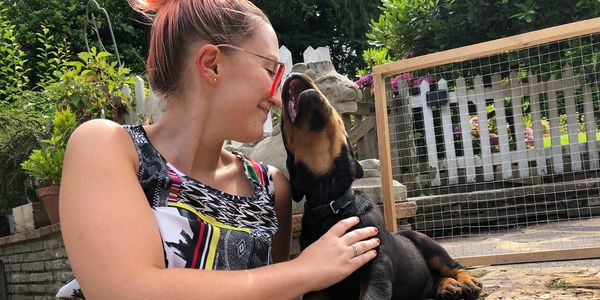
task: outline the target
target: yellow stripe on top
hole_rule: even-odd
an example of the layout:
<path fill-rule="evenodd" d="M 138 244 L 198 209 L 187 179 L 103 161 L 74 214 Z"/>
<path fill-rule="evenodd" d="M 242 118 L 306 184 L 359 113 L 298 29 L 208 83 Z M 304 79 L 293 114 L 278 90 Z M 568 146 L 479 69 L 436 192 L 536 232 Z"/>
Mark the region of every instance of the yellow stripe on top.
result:
<path fill-rule="evenodd" d="M 169 202 L 167 206 L 181 208 L 194 214 L 202 220 L 207 223 L 216 227 L 227 229 L 231 230 L 244 232 L 249 234 L 252 232 L 251 229 L 243 228 L 239 228 L 222 223 L 211 217 L 202 214 L 195 209 L 191 206 L 187 204 L 178 202 Z"/>
<path fill-rule="evenodd" d="M 211 240 L 209 250 L 210 248 L 206 261 L 206 265 L 205 269 L 209 270 L 213 270 L 214 268 L 214 263 L 216 255 L 216 251 L 218 246 L 218 244 L 220 237 L 220 228 L 215 226 L 212 226 L 214 230 L 212 239 Z"/>

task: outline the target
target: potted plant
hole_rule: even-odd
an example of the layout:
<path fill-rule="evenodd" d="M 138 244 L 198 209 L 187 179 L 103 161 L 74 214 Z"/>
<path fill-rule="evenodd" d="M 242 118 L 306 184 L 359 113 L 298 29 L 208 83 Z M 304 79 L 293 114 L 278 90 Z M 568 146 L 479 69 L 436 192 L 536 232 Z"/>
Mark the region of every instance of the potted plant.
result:
<path fill-rule="evenodd" d="M 41 202 L 48 215 L 51 224 L 59 223 L 58 208 L 59 188 L 62 170 L 64 154 L 66 147 L 67 141 L 76 126 L 76 120 L 74 115 L 69 108 L 57 112 L 54 117 L 53 127 L 53 131 L 50 138 L 42 141 L 42 148 L 33 150 L 28 159 L 21 164 L 22 168 L 27 171 L 29 175 L 33 177 L 39 187 L 36 191 Z"/>

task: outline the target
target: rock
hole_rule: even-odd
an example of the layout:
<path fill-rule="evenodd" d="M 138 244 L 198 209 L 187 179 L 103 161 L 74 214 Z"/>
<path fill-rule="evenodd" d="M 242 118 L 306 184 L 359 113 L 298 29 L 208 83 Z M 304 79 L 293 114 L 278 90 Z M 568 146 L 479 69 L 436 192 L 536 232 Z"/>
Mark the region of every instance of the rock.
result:
<path fill-rule="evenodd" d="M 337 73 L 331 61 L 321 61 L 323 62 L 301 63 L 293 65 L 292 72 L 296 72 L 303 73 L 312 78 L 315 82 L 320 91 L 324 94 L 339 113 L 349 113 L 358 111 L 358 107 L 356 102 L 362 100 L 362 94 L 356 84 L 348 78 L 338 73 Z"/>
<path fill-rule="evenodd" d="M 377 199 L 377 203 L 382 203 L 383 197 L 381 187 L 381 177 L 368 177 L 366 178 L 361 178 L 354 181 L 352 185 L 354 189 L 373 194 Z M 406 186 L 395 180 L 393 182 L 393 197 L 395 202 L 399 202 L 407 200 L 407 193 Z"/>
<path fill-rule="evenodd" d="M 367 159 L 359 161 L 359 162 L 364 170 L 365 170 L 369 169 L 380 170 L 380 163 L 378 159 Z"/>

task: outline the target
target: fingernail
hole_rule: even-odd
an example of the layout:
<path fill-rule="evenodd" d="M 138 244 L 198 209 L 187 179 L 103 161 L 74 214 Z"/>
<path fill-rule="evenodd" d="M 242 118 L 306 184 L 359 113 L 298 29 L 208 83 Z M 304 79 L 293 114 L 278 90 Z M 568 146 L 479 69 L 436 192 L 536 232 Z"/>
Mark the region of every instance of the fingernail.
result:
<path fill-rule="evenodd" d="M 380 242 L 381 241 L 377 238 L 375 238 L 375 239 L 378 245 Z"/>
<path fill-rule="evenodd" d="M 378 233 L 378 229 L 376 226 L 374 229 L 375 234 L 376 233 Z"/>

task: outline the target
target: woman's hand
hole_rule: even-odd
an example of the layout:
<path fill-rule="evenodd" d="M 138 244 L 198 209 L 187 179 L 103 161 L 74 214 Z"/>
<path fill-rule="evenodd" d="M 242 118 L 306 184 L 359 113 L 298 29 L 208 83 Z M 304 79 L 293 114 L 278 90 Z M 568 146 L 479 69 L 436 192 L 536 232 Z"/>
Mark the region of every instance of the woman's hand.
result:
<path fill-rule="evenodd" d="M 376 238 L 371 238 L 378 233 L 377 227 L 366 227 L 347 232 L 351 228 L 359 223 L 359 217 L 352 217 L 340 221 L 336 224 L 318 240 L 305 249 L 296 260 L 308 273 L 313 275 L 308 280 L 313 281 L 310 286 L 314 286 L 312 290 L 320 290 L 328 287 L 342 280 L 376 256 L 376 250 L 373 249 L 378 246 L 380 241 Z"/>

